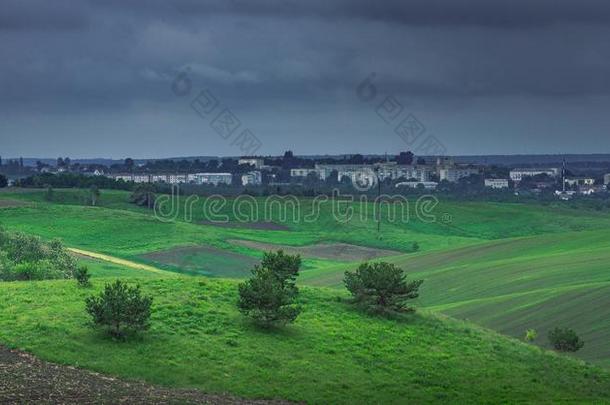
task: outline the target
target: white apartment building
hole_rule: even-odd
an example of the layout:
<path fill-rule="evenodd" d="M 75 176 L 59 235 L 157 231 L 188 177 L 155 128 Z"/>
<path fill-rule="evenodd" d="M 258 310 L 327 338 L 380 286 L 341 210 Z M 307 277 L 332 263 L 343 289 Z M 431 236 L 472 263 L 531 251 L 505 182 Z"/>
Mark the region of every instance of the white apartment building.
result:
<path fill-rule="evenodd" d="M 261 169 L 264 165 L 264 159 L 262 158 L 241 158 L 237 161 L 239 165 L 250 165 L 254 166 L 255 169 Z"/>
<path fill-rule="evenodd" d="M 325 180 L 327 176 L 327 174 L 326 170 L 317 169 L 313 168 L 299 168 L 295 169 L 291 169 L 290 173 L 291 177 L 300 177 L 304 178 L 308 176 L 310 173 L 314 173 L 318 175 L 318 176 L 321 180 Z"/>
<path fill-rule="evenodd" d="M 252 185 L 261 185 L 262 183 L 262 175 L 260 171 L 253 171 L 242 175 L 241 177 L 241 181 L 243 186 Z"/>
<path fill-rule="evenodd" d="M 565 178 L 564 181 L 567 187 L 568 186 L 581 186 L 579 185 L 585 186 L 589 186 L 594 185 L 595 181 L 593 178 Z"/>
<path fill-rule="evenodd" d="M 485 179 L 485 187 L 487 187 L 495 189 L 506 189 L 510 186 L 509 185 L 508 179 Z"/>
<path fill-rule="evenodd" d="M 177 174 L 173 174 L 175 175 L 168 175 L 167 178 L 167 182 L 170 184 L 179 184 L 186 183 L 187 181 L 187 175 L 181 174 L 183 175 Z"/>
<path fill-rule="evenodd" d="M 470 176 L 474 174 L 478 174 L 480 173 L 479 169 L 473 168 L 465 168 L 456 167 L 452 168 L 439 168 L 439 177 L 440 181 L 445 180 L 449 182 L 458 182 L 461 178 L 465 178 Z"/>
<path fill-rule="evenodd" d="M 232 173 L 195 173 L 193 174 L 189 174 L 187 178 L 189 182 L 200 185 L 207 184 L 211 184 L 215 185 L 222 184 L 226 184 L 230 185 L 232 182 Z"/>
<path fill-rule="evenodd" d="M 337 180 L 340 180 L 344 175 L 354 180 L 356 172 L 360 174 L 373 169 L 370 165 L 342 164 L 316 164 L 315 169 L 296 169 L 301 171 L 296 173 L 305 173 L 305 170 L 312 170 L 318 173 L 320 179 L 326 179 L 330 177 L 333 171 L 337 171 Z"/>
<path fill-rule="evenodd" d="M 428 167 L 422 166 L 396 166 L 396 170 L 392 179 L 404 178 L 408 180 L 411 179 L 415 179 L 421 183 L 429 182 L 430 179 L 434 171 Z"/>
<path fill-rule="evenodd" d="M 556 177 L 560 174 L 560 169 L 556 168 L 541 168 L 537 169 L 533 168 L 523 168 L 521 169 L 515 169 L 510 171 L 510 176 L 511 180 L 518 182 L 522 180 L 524 176 L 525 177 L 532 177 L 537 175 L 546 174 L 551 177 Z"/>
<path fill-rule="evenodd" d="M 316 164 L 314 169 L 294 169 L 296 174 L 303 174 L 307 170 L 311 171 L 315 170 L 319 175 L 321 179 L 325 179 L 330 176 L 333 171 L 337 171 L 337 181 L 346 176 L 353 181 L 360 180 L 364 177 L 376 175 L 381 181 L 388 179 L 395 180 L 402 178 L 407 179 L 415 179 L 421 182 L 429 181 L 433 172 L 429 167 L 413 165 L 399 165 L 395 162 L 386 162 L 367 165 L 347 164 Z M 290 174 L 293 175 L 293 170 Z"/>
<path fill-rule="evenodd" d="M 150 176 L 151 180 L 151 182 L 155 183 L 159 183 L 163 182 L 164 183 L 168 182 L 168 176 L 166 175 L 154 174 Z"/>
<path fill-rule="evenodd" d="M 427 181 L 408 181 L 406 182 L 401 182 L 396 184 L 395 187 L 402 187 L 417 188 L 421 185 L 427 190 L 433 190 L 437 188 L 438 184 L 437 182 Z"/>
<path fill-rule="evenodd" d="M 135 183 L 150 183 L 151 181 L 151 177 L 147 174 L 134 174 L 132 177 L 132 181 Z"/>
<path fill-rule="evenodd" d="M 128 182 L 132 181 L 132 175 L 130 174 L 118 174 L 110 176 L 111 177 L 116 181 L 122 180 L 126 182 Z"/>

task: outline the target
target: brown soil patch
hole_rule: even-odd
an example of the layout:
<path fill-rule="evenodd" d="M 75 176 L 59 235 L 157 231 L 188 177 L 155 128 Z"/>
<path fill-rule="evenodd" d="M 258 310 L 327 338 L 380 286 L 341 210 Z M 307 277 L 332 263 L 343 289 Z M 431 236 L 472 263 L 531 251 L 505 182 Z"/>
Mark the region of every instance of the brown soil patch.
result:
<path fill-rule="evenodd" d="M 230 240 L 230 242 L 237 245 L 259 250 L 269 251 L 281 249 L 290 254 L 299 254 L 303 257 L 308 258 L 316 258 L 340 261 L 360 261 L 369 260 L 381 257 L 399 255 L 403 253 L 396 251 L 366 247 L 342 243 L 324 243 L 306 246 L 289 246 L 245 240 Z"/>
<path fill-rule="evenodd" d="M 237 222 L 223 222 L 203 221 L 198 224 L 226 228 L 246 229 L 261 230 L 284 231 L 291 230 L 288 226 L 272 222 L 251 222 L 247 223 Z"/>
<path fill-rule="evenodd" d="M 172 389 L 153 386 L 137 381 L 125 381 L 77 368 L 49 363 L 23 352 L 12 350 L 0 346 L 0 403 L 87 404 L 114 404 L 118 403 L 135 404 L 239 404 L 288 403 L 281 401 L 255 401 L 245 400 L 225 395 L 209 395 L 195 389 Z"/>

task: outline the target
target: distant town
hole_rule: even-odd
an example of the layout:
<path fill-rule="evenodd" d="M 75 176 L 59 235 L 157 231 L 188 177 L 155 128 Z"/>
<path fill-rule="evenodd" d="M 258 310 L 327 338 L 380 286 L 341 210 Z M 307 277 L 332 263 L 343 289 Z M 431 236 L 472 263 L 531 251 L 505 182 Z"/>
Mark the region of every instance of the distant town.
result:
<path fill-rule="evenodd" d="M 0 161 L 0 172 L 8 177 L 8 185 L 19 185 L 21 180 L 29 176 L 72 173 L 88 176 L 102 176 L 121 183 L 150 184 L 253 187 L 264 186 L 310 186 L 318 183 L 330 185 L 336 184 L 351 185 L 363 191 L 378 183 L 398 189 L 410 189 L 434 191 L 448 185 L 475 184 L 486 189 L 518 193 L 523 192 L 532 193 L 551 192 L 559 199 L 567 200 L 576 195 L 587 196 L 607 192 L 610 181 L 610 170 L 608 164 L 568 164 L 564 161 L 553 166 L 524 166 L 489 164 L 458 163 L 451 156 L 418 157 L 407 151 L 396 155 L 374 156 L 353 155 L 311 158 L 299 157 L 288 151 L 282 156 L 243 156 L 238 158 L 178 159 L 149 160 L 141 163 L 129 158 L 121 162 L 109 164 L 72 162 L 69 158 L 59 158 L 53 163 L 37 161 L 32 165 L 25 165 L 22 159 L 10 159 L 4 162 Z"/>

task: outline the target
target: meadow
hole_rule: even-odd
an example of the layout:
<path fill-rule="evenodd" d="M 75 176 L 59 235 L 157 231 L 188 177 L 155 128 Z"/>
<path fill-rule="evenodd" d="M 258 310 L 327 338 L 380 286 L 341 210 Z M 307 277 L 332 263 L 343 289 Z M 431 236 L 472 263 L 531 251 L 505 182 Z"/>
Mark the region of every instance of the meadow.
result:
<path fill-rule="evenodd" d="M 49 361 L 78 366 L 112 375 L 175 387 L 196 387 L 211 393 L 230 393 L 247 398 L 280 398 L 311 403 L 399 403 L 406 399 L 414 403 L 441 401 L 455 403 L 536 401 L 610 401 L 610 374 L 604 370 L 585 365 L 579 361 L 523 344 L 469 324 L 423 311 L 399 321 L 366 316 L 336 298 L 345 294 L 321 288 L 303 288 L 301 300 L 306 309 L 294 325 L 278 330 L 262 330 L 253 326 L 238 313 L 235 304 L 237 298 L 235 282 L 182 276 L 178 278 L 143 278 L 138 275 L 137 281 L 146 292 L 155 296 L 152 329 L 138 339 L 117 343 L 88 328 L 83 301 L 93 290 L 78 288 L 74 280 L 9 283 L 0 286 L 0 342 L 31 352 Z M 94 290 L 99 290 L 107 278 L 93 277 Z"/>
<path fill-rule="evenodd" d="M 346 402 L 347 397 L 381 403 L 408 396 L 415 402 L 439 400 L 497 402 L 526 398 L 530 400 L 608 400 L 607 372 L 566 356 L 547 352 L 546 332 L 557 325 L 574 328 L 584 340 L 586 346 L 574 356 L 610 369 L 610 215 L 602 211 L 530 204 L 442 201 L 431 211 L 438 219 L 432 223 L 417 217 L 415 204 L 409 205 L 409 222 L 390 221 L 384 213 L 379 234 L 371 204 L 355 202 L 350 221 L 338 221 L 331 204 L 320 204 L 318 221 L 290 221 L 293 211 L 280 212 L 277 205 L 271 208 L 271 219 L 276 226 L 239 224 L 230 204 L 218 210 L 237 226 L 213 225 L 206 221 L 202 199 L 192 203 L 191 217 L 184 212 L 184 196 L 177 201 L 177 216 L 171 221 L 158 221 L 151 211 L 128 203 L 129 193 L 103 190 L 97 207 L 85 206 L 85 190 L 54 190 L 53 201 L 46 201 L 44 190 L 0 192 L 0 223 L 7 229 L 63 240 L 68 246 L 158 267 L 161 273 L 130 269 L 103 261 L 80 258 L 93 271 L 95 289 L 114 277 L 126 277 L 158 297 L 153 330 L 139 342 L 117 346 L 88 331 L 82 306 L 83 293 L 68 280 L 2 285 L 4 312 L 0 342 L 23 348 L 50 360 L 173 386 L 194 386 L 214 392 L 226 391 L 247 397 L 275 397 L 314 402 Z M 274 334 L 259 332 L 243 321 L 235 309 L 235 281 L 222 278 L 244 278 L 266 248 L 286 246 L 308 252 L 300 280 L 308 308 L 294 325 Z M 417 304 L 421 312 L 404 323 L 361 316 L 336 297 L 345 297 L 342 281 L 344 272 L 357 266 L 360 261 L 346 254 L 316 255 L 316 244 L 346 244 L 368 249 L 381 249 L 389 255 L 372 259 L 393 262 L 404 268 L 411 277 L 425 279 Z M 473 324 L 522 340 L 526 329 L 537 329 L 540 337 L 530 346 Z M 264 198 L 253 199 L 263 213 Z M 312 207 L 312 199 L 301 199 L 303 207 Z M 29 297 L 37 289 L 43 300 Z M 477 388 L 467 387 L 474 380 L 481 382 Z"/>

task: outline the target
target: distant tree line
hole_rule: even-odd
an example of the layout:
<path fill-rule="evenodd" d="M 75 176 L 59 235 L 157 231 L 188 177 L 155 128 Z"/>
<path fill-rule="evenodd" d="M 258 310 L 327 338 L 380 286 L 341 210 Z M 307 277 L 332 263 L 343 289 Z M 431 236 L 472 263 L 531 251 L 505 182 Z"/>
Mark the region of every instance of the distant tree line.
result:
<path fill-rule="evenodd" d="M 134 186 L 132 182 L 126 182 L 122 180 L 118 180 L 104 176 L 94 176 L 68 172 L 55 174 L 49 173 L 36 174 L 16 181 L 16 185 L 21 187 L 42 188 L 52 187 L 55 188 L 90 188 L 94 186 L 100 189 L 132 190 Z"/>

